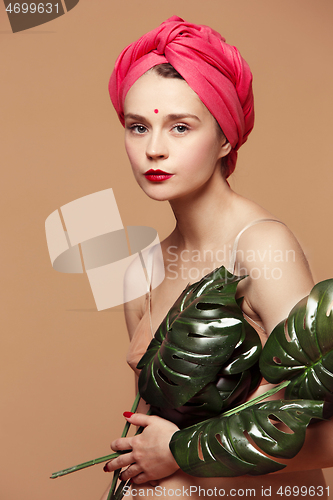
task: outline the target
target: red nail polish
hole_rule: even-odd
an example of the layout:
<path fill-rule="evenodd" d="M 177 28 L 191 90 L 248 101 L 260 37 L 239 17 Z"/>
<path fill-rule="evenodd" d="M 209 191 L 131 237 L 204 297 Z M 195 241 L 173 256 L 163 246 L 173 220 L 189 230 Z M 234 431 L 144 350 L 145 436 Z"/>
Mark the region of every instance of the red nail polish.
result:
<path fill-rule="evenodd" d="M 104 472 L 109 472 L 107 468 L 108 463 L 104 465 L 106 466 L 103 467 Z"/>
<path fill-rule="evenodd" d="M 133 412 L 125 411 L 123 414 L 123 415 L 125 418 L 129 418 L 134 414 Z"/>

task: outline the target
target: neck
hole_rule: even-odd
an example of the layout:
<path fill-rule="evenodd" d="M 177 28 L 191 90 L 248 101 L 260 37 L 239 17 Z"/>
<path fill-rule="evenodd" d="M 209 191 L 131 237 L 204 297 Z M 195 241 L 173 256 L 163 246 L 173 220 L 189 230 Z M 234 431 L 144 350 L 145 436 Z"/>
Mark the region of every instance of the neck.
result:
<path fill-rule="evenodd" d="M 232 216 L 234 199 L 237 195 L 233 192 L 225 179 L 221 175 L 220 177 L 212 176 L 209 182 L 199 190 L 185 197 L 169 201 L 177 222 L 173 235 L 174 244 L 180 249 L 197 250 L 213 249 L 229 241 L 232 234 Z"/>

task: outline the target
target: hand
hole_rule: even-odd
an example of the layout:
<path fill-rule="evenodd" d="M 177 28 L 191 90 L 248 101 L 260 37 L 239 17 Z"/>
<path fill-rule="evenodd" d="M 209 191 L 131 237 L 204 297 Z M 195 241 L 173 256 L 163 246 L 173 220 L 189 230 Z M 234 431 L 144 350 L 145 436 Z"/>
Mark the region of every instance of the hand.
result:
<path fill-rule="evenodd" d="M 176 472 L 179 468 L 169 448 L 169 443 L 173 434 L 179 429 L 176 425 L 169 421 L 156 416 L 150 416 L 138 413 L 135 413 L 126 420 L 133 425 L 145 427 L 142 433 L 132 437 L 120 438 L 111 443 L 111 447 L 113 451 L 127 450 L 131 451 L 118 457 L 107 463 L 104 469 L 110 472 L 124 467 L 128 467 L 121 475 L 121 480 L 127 480 L 131 478 L 133 483 L 138 484 L 144 483 L 148 481 L 152 481 L 166 477 Z"/>

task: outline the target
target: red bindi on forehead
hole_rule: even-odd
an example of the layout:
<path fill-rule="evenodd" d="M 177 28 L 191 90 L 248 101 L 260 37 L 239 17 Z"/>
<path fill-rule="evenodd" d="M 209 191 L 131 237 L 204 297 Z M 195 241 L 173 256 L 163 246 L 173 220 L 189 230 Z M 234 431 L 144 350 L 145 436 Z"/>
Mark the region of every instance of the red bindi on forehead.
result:
<path fill-rule="evenodd" d="M 154 109 L 154 113 L 158 113 L 160 111 L 158 109 Z"/>

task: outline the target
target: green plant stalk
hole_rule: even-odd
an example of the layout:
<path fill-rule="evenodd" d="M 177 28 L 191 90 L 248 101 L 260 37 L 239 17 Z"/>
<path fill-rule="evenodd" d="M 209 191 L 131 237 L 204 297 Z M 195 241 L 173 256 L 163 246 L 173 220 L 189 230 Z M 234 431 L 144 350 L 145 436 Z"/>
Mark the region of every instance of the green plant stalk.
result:
<path fill-rule="evenodd" d="M 111 500 L 111 499 L 115 497 L 113 497 L 114 491 L 119 477 L 121 469 L 119 469 L 114 471 L 112 482 L 107 498 L 107 500 Z"/>
<path fill-rule="evenodd" d="M 52 479 L 57 478 L 82 469 L 117 458 L 121 454 L 129 452 L 131 450 L 125 450 L 111 454 L 91 460 L 63 470 L 53 473 L 50 478 Z M 131 412 L 135 413 L 136 409 L 137 409 L 140 398 L 140 394 L 138 392 L 131 409 Z M 130 426 L 130 423 L 126 421 L 126 423 L 124 427 L 123 432 L 121 437 L 126 437 Z"/>
<path fill-rule="evenodd" d="M 120 500 L 123 498 L 124 494 L 124 489 L 125 487 L 130 485 L 130 480 L 126 480 L 128 481 L 122 481 L 119 486 L 114 495 L 114 500 Z"/>
<path fill-rule="evenodd" d="M 97 458 L 75 466 L 53 473 L 51 477 L 53 479 L 91 466 L 117 458 L 121 453 L 126 453 L 131 450 L 125 450 L 125 451 L 114 453 L 113 454 Z M 291 381 L 284 381 L 284 382 L 255 398 L 250 400 L 245 403 L 234 408 L 233 409 L 223 413 L 223 416 L 229 416 L 245 408 L 247 408 L 255 404 L 276 393 L 280 390 L 286 387 Z M 136 410 L 140 397 L 138 393 L 134 402 L 132 409 Z M 126 433 L 123 437 L 127 434 L 130 425 L 127 421 L 123 433 L 126 432 Z M 139 433 L 139 429 L 137 433 Z"/>
<path fill-rule="evenodd" d="M 108 495 L 107 500 L 111 500 L 121 471 L 121 467 L 120 469 L 115 470 L 113 474 L 113 478 L 111 486 Z M 140 396 L 139 392 L 138 392 L 135 399 L 133 404 L 131 410 L 134 413 L 137 409 L 140 398 Z M 127 436 L 129 429 L 131 424 L 127 421 L 126 422 L 124 428 L 121 435 L 122 438 Z"/>
<path fill-rule="evenodd" d="M 246 402 L 227 412 L 223 413 L 223 416 L 229 416 L 249 407 L 250 407 L 271 396 L 287 386 L 291 381 L 284 381 L 284 382 L 260 395 Z M 122 481 L 118 487 L 115 493 L 114 492 L 118 478 L 119 478 L 120 469 L 115 472 L 112 484 L 108 495 L 107 500 L 122 500 L 124 493 L 124 488 L 126 485 L 126 481 Z M 143 430 L 142 428 L 138 429 L 138 433 Z"/>
<path fill-rule="evenodd" d="M 50 477 L 52 479 L 57 478 L 82 469 L 87 468 L 96 464 L 102 463 L 113 459 L 118 457 L 121 453 L 120 452 L 116 453 L 115 453 L 85 462 L 69 468 L 53 473 Z"/>
<path fill-rule="evenodd" d="M 116 485 L 120 475 L 121 469 L 119 469 L 115 471 L 114 472 L 112 483 L 108 494 L 107 500 L 112 500 L 110 499 L 118 500 L 122 499 L 124 494 L 123 492 L 124 488 L 126 485 L 127 481 L 123 481 L 122 480 L 115 493 L 115 491 Z M 129 428 L 131 424 L 130 425 L 127 421 L 128 426 L 126 429 L 126 424 L 122 433 L 121 437 L 126 437 Z M 144 428 L 140 426 L 135 434 L 136 435 L 137 435 L 143 432 Z M 150 408 L 147 413 L 148 416 L 151 413 Z M 136 406 L 134 402 L 133 407 Z M 138 406 L 138 402 L 137 402 L 136 407 Z M 139 401 L 140 397 L 139 397 L 138 401 Z"/>
<path fill-rule="evenodd" d="M 279 391 L 288 386 L 290 382 L 290 380 L 288 380 L 283 382 L 275 387 L 252 399 L 230 410 L 223 413 L 223 417 L 228 417 L 242 410 L 252 406 L 271 396 L 275 394 Z"/>

